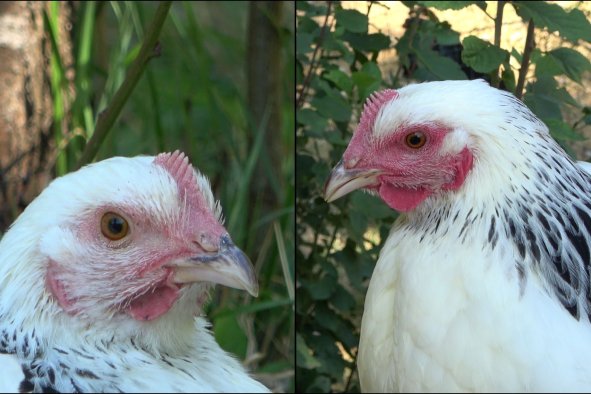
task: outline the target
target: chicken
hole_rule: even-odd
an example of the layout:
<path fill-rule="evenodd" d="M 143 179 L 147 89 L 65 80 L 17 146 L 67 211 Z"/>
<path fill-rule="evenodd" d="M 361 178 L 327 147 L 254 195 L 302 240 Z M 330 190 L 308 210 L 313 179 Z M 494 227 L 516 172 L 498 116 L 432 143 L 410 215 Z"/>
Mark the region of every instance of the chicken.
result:
<path fill-rule="evenodd" d="M 590 257 L 591 233 L 591 165 L 573 161 L 550 136 L 547 127 L 517 98 L 480 81 L 445 81 L 415 84 L 396 90 L 383 90 L 368 98 L 358 126 L 341 160 L 327 180 L 324 197 L 330 202 L 354 190 L 363 189 L 378 196 L 400 214 L 382 248 L 366 294 L 358 354 L 358 371 L 362 391 L 498 391 L 591 391 Z"/>
<path fill-rule="evenodd" d="M 185 155 L 177 151 L 152 157 L 113 158 L 93 164 L 55 180 L 31 203 L 10 228 L 0 242 L 0 354 L 0 370 L 20 364 L 23 373 L 12 374 L 14 380 L 1 382 L 2 389 L 41 392 L 136 392 L 141 391 L 180 392 L 268 392 L 267 388 L 250 377 L 236 359 L 221 349 L 208 329 L 208 323 L 201 314 L 212 283 L 243 289 L 256 297 L 258 286 L 253 269 L 245 254 L 236 247 L 222 224 L 220 205 L 214 200 L 208 180 L 193 168 Z"/>

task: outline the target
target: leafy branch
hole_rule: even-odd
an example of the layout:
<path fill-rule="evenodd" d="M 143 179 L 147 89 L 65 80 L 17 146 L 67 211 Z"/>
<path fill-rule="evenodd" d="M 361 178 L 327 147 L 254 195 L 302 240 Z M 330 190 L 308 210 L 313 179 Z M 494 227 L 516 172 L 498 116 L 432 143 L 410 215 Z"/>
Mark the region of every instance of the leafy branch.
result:
<path fill-rule="evenodd" d="M 309 67 L 308 72 L 304 80 L 300 89 L 299 94 L 297 99 L 296 108 L 301 108 L 304 102 L 314 73 L 319 63 L 317 55 L 319 54 L 319 51 L 322 46 L 323 40 L 325 36 L 325 32 L 328 25 L 328 20 L 331 14 L 332 1 L 327 1 L 327 8 L 325 18 L 313 53 L 311 59 Z"/>
<path fill-rule="evenodd" d="M 115 94 L 112 101 L 107 108 L 98 115 L 96 127 L 79 160 L 76 169 L 92 161 L 116 120 L 129 97 L 143 73 L 149 60 L 160 55 L 161 49 L 158 39 L 159 35 L 172 3 L 172 1 L 164 1 L 159 4 L 154 17 L 149 27 L 138 55 L 132 64 L 125 79 Z"/>

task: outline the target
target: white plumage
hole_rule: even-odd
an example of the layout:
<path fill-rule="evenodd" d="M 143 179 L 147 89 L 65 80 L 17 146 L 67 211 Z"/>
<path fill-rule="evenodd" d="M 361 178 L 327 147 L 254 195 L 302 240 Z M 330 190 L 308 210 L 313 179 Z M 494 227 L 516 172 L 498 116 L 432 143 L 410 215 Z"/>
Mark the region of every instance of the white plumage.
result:
<path fill-rule="evenodd" d="M 237 360 L 221 349 L 214 339 L 202 314 L 202 306 L 208 297 L 209 282 L 224 284 L 257 293 L 258 289 L 252 268 L 246 257 L 232 243 L 221 223 L 221 209 L 214 199 L 207 179 L 192 168 L 185 156 L 179 151 L 154 157 L 114 158 L 94 164 L 55 180 L 22 213 L 0 242 L 0 351 L 1 389 L 26 391 L 133 392 L 268 392 L 267 388 L 250 377 Z M 7 376 L 5 370 L 21 365 L 21 372 Z"/>
<path fill-rule="evenodd" d="M 383 247 L 366 295 L 358 358 L 358 368 L 362 391 L 507 391 L 591 391 L 590 257 L 591 233 L 591 178 L 588 164 L 574 162 L 549 135 L 547 127 L 517 99 L 480 81 L 441 81 L 407 86 L 398 90 L 378 93 L 369 99 L 358 128 L 342 159 L 327 182 L 325 194 L 328 202 L 361 187 L 381 197 L 388 205 L 402 212 Z"/>

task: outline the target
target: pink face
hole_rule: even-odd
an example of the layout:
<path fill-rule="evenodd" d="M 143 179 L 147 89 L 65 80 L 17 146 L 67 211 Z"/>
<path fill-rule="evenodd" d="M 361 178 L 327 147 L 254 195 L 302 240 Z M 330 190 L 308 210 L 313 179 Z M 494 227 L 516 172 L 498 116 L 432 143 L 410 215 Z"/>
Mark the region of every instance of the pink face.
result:
<path fill-rule="evenodd" d="M 327 184 L 327 193 L 340 196 L 347 193 L 337 193 L 339 189 L 346 185 L 348 191 L 354 190 L 353 183 L 376 192 L 393 209 L 404 212 L 411 211 L 432 194 L 440 190 L 455 190 L 461 187 L 472 166 L 473 156 L 468 147 L 464 147 L 458 152 L 446 152 L 445 139 L 452 130 L 441 124 L 436 123 L 401 125 L 377 137 L 374 128 L 380 110 L 392 100 L 398 100 L 398 93 L 393 90 L 387 90 L 378 93 L 367 101 L 360 123 L 343 156 L 342 165 L 335 168 Z"/>
<path fill-rule="evenodd" d="M 179 261 L 186 265 L 196 256 L 212 256 L 220 247 L 220 240 L 228 234 L 219 222 L 203 194 L 198 188 L 193 169 L 181 153 L 159 155 L 154 161 L 155 165 L 161 166 L 171 175 L 178 187 L 178 211 L 174 214 L 155 214 L 152 207 L 134 201 L 116 204 L 107 204 L 83 213 L 68 229 L 74 238 L 67 243 L 67 249 L 59 255 L 60 261 L 50 260 L 47 275 L 47 286 L 62 307 L 70 314 L 86 313 L 90 315 L 111 312 L 123 312 L 137 320 L 152 320 L 166 313 L 180 297 L 183 283 L 176 278 Z"/>

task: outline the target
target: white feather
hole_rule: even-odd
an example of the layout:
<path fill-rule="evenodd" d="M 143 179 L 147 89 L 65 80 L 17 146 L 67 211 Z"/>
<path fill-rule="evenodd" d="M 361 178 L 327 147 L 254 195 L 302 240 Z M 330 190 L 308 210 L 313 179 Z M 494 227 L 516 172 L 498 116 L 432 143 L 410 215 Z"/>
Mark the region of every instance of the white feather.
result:
<path fill-rule="evenodd" d="M 106 315 L 101 318 L 70 315 L 64 312 L 46 288 L 45 281 L 48 258 L 63 259 L 77 247 L 86 247 L 67 226 L 84 212 L 89 212 L 105 204 L 114 204 L 132 201 L 151 215 L 159 215 L 162 221 L 175 221 L 179 214 L 177 183 L 163 167 L 153 164 L 154 157 L 121 158 L 116 157 L 83 168 L 76 172 L 55 180 L 32 202 L 0 241 L 0 341 L 4 332 L 11 338 L 15 333 L 16 341 L 10 340 L 9 351 L 16 352 L 22 365 L 38 357 L 47 375 L 52 369 L 55 382 L 54 388 L 59 391 L 128 392 L 156 391 L 167 392 L 268 392 L 267 388 L 250 377 L 237 360 L 219 347 L 203 316 L 192 318 L 191 311 L 197 310 L 196 301 L 206 288 L 198 284 L 181 290 L 185 292 L 163 319 L 140 323 L 123 314 Z M 0 365 L 0 388 L 10 391 L 17 390 L 23 374 L 13 356 L 1 356 Z M 196 171 L 196 182 L 212 212 L 221 222 L 221 208 L 214 198 L 207 179 Z M 93 377 L 75 370 L 88 371 L 100 378 Z M 109 290 L 97 288 L 97 292 Z"/>
<path fill-rule="evenodd" d="M 549 209 L 569 213 L 574 202 L 589 201 L 587 189 L 567 195 L 560 192 L 548 192 L 544 187 L 566 180 L 560 170 L 569 174 L 568 183 L 578 182 L 589 188 L 590 163 L 574 164 L 550 137 L 546 126 L 514 98 L 491 88 L 482 81 L 445 81 L 411 85 L 400 89 L 398 98 L 385 105 L 376 120 L 373 131 L 379 139 L 405 125 L 432 123 L 443 124 L 451 130 L 443 144 L 444 154 L 458 152 L 467 145 L 475 157 L 473 167 L 459 191 L 440 191 L 425 201 L 414 211 L 400 216 L 381 251 L 366 295 L 358 358 L 358 368 L 362 391 L 368 392 L 409 391 L 484 391 L 507 392 L 540 391 L 587 391 L 591 389 L 591 325 L 587 316 L 587 295 L 567 287 L 574 306 L 583 316 L 579 319 L 570 314 L 557 296 L 554 267 L 542 257 L 539 263 L 534 261 L 535 251 L 526 251 L 523 258 L 516 241 L 510 239 L 510 225 L 498 222 L 505 214 L 515 218 L 517 231 L 527 229 L 536 235 L 540 248 L 552 248 L 533 214 Z M 559 213 L 545 218 L 559 240 L 558 248 L 573 277 L 586 281 L 589 276 L 576 270 L 591 262 L 576 260 L 577 252 L 561 230 Z M 534 202 L 522 202 L 520 212 L 516 206 L 525 195 Z M 591 235 L 583 231 L 581 237 L 590 245 Z M 576 224 L 585 230 L 581 218 Z M 497 237 L 491 246 L 491 233 Z M 532 212 L 526 217 L 524 207 Z"/>
<path fill-rule="evenodd" d="M 12 393 L 19 392 L 20 382 L 25 378 L 17 358 L 13 355 L 9 354 L 0 354 L 0 393 Z"/>

